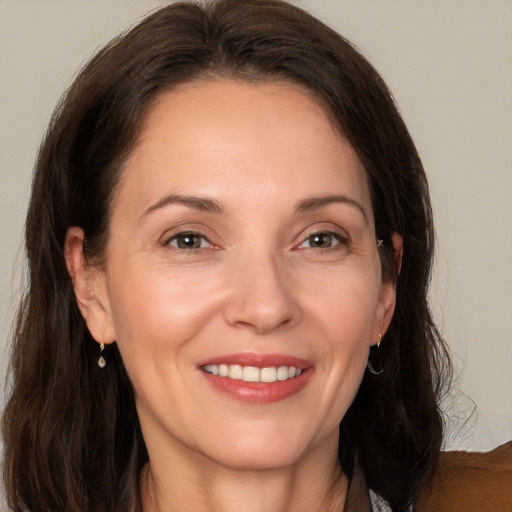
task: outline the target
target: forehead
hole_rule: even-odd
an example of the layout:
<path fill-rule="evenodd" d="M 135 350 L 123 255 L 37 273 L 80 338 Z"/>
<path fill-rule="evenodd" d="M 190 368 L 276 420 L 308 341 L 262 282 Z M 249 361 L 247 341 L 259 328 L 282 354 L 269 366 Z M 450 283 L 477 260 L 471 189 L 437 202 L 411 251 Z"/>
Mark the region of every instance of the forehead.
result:
<path fill-rule="evenodd" d="M 129 188 L 132 194 L 139 195 L 146 193 L 146 203 L 157 200 L 156 195 L 163 193 L 226 193 L 228 188 L 235 195 L 243 190 L 247 200 L 252 193 L 254 199 L 261 198 L 262 186 L 268 191 L 274 188 L 276 193 L 303 194 L 325 193 L 334 187 L 340 188 L 337 192 L 349 191 L 370 209 L 365 170 L 350 145 L 336 130 L 318 101 L 299 86 L 284 82 L 249 83 L 221 79 L 184 84 L 159 96 L 146 115 L 139 140 L 125 165 L 119 188 Z"/>

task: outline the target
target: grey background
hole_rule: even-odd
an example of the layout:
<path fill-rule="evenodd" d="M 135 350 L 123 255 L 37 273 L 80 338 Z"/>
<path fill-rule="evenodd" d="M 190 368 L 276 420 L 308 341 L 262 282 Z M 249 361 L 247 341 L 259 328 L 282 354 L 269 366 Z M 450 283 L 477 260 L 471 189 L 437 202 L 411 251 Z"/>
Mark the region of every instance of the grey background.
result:
<path fill-rule="evenodd" d="M 420 151 L 429 176 L 437 225 L 438 249 L 431 299 L 437 320 L 454 353 L 458 376 L 452 397 L 446 401 L 449 431 L 445 446 L 486 450 L 512 438 L 512 178 L 512 0 L 358 0 L 309 0 L 298 2 L 355 42 L 383 75 L 394 94 Z M 7 357 L 6 352 L 23 268 L 22 231 L 29 194 L 32 167 L 38 145 L 57 100 L 84 61 L 112 37 L 163 1 L 0 0 L 0 344 L 3 378 Z"/>

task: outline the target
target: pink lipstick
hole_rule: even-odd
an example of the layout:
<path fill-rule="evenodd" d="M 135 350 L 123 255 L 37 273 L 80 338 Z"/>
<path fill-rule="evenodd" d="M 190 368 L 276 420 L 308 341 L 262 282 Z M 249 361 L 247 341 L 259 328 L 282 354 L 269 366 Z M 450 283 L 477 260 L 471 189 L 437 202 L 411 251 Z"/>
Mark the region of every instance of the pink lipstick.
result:
<path fill-rule="evenodd" d="M 241 401 L 247 402 L 268 403 L 283 400 L 294 395 L 302 390 L 313 374 L 315 368 L 307 361 L 296 357 L 277 354 L 266 355 L 249 353 L 242 353 L 216 357 L 202 362 L 198 366 L 204 376 L 215 389 Z"/>

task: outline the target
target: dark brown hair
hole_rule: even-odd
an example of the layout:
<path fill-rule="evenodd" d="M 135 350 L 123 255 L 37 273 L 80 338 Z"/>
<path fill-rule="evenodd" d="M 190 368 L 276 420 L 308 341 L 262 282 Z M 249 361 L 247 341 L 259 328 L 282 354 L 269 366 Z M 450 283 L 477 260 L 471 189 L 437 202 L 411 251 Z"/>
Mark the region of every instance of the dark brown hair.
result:
<path fill-rule="evenodd" d="M 397 307 L 390 327 L 381 345 L 386 369 L 380 377 L 367 373 L 356 398 L 340 425 L 340 462 L 349 475 L 356 455 L 370 487 L 387 499 L 395 511 L 404 510 L 438 456 L 443 432 L 438 400 L 450 368 L 445 346 L 432 320 L 427 301 L 434 239 L 427 182 L 418 154 L 390 94 L 380 76 L 349 42 L 306 12 L 280 0 L 220 0 L 204 4 L 176 3 L 158 10 L 101 50 L 83 69 L 56 109 L 38 155 L 26 228 L 29 286 L 20 305 L 13 344 L 10 396 L 2 422 L 5 447 L 4 480 L 9 507 L 14 511 L 124 512 L 138 509 L 138 476 L 148 457 L 135 410 L 132 387 L 115 344 L 106 349 L 109 366 L 103 371 L 97 367 L 98 350 L 77 307 L 63 252 L 66 230 L 71 226 L 81 226 L 85 233 L 85 256 L 91 261 L 100 262 L 109 233 L 109 206 L 124 162 L 139 136 L 144 113 L 159 94 L 184 82 L 220 76 L 249 81 L 285 80 L 302 85 L 318 99 L 339 131 L 350 141 L 368 173 L 377 237 L 385 241 L 380 249 L 384 279 L 397 281 Z M 391 236 L 395 231 L 403 236 L 404 254 L 400 276 L 396 276 Z"/>

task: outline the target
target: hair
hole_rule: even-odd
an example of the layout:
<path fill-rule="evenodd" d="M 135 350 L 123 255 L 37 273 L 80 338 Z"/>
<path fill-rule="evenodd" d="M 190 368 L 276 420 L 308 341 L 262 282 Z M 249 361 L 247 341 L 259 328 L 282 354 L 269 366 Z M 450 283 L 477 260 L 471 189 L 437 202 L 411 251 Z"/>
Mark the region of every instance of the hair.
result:
<path fill-rule="evenodd" d="M 15 511 L 89 512 L 140 510 L 137 479 L 148 458 L 135 407 L 133 389 L 115 343 L 105 348 L 108 369 L 97 368 L 98 347 L 79 312 L 64 257 L 65 236 L 69 226 L 80 226 L 85 232 L 84 252 L 86 260 L 100 265 L 109 236 L 109 209 L 124 162 L 138 140 L 145 114 L 160 94 L 183 83 L 221 77 L 247 82 L 286 81 L 302 86 L 318 100 L 336 128 L 352 146 L 366 169 L 374 215 L 384 280 L 396 282 L 397 301 L 392 323 L 381 345 L 386 368 L 379 377 L 366 372 L 357 396 L 340 425 L 339 460 L 349 476 L 356 457 L 369 487 L 389 501 L 394 511 L 404 511 L 436 462 L 444 431 L 438 402 L 452 372 L 447 349 L 432 319 L 427 300 L 434 246 L 434 235 L 427 180 L 417 151 L 391 95 L 381 77 L 351 43 L 304 11 L 281 0 L 222 0 L 205 3 L 175 3 L 155 11 L 130 30 L 113 40 L 87 63 L 56 108 L 37 158 L 26 225 L 25 243 L 28 262 L 28 286 L 19 307 L 12 349 L 10 395 L 2 420 L 5 456 L 3 477 L 8 505 Z M 403 262 L 398 276 L 391 236 L 394 232 L 403 236 Z"/>

